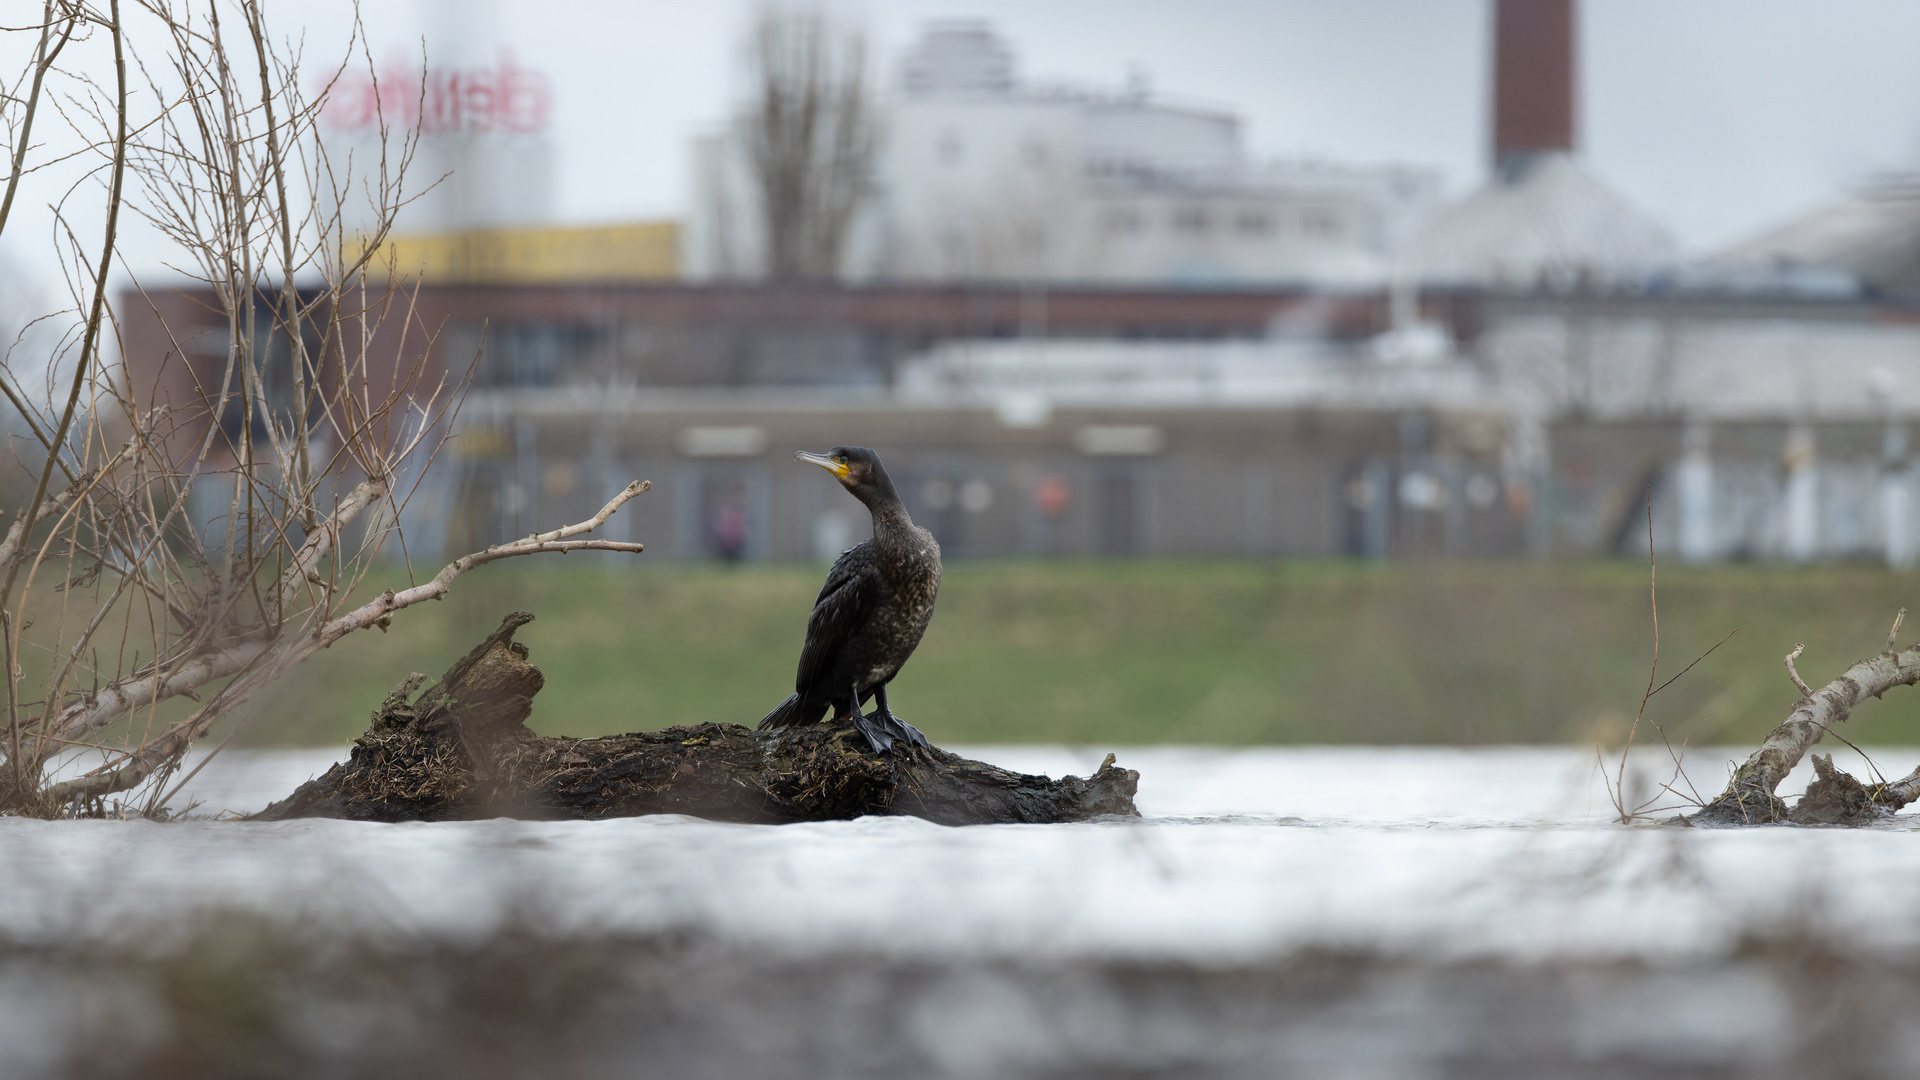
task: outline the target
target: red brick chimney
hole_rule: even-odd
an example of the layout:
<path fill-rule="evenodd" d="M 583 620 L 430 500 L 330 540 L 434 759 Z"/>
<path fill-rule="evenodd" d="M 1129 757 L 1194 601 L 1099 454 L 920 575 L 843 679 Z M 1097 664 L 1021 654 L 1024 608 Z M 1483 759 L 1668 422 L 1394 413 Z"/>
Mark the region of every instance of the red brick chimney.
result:
<path fill-rule="evenodd" d="M 1573 150 L 1576 10 L 1574 0 L 1495 0 L 1493 163 L 1497 175 L 1510 180 L 1524 174 L 1529 163 L 1541 153 Z"/>

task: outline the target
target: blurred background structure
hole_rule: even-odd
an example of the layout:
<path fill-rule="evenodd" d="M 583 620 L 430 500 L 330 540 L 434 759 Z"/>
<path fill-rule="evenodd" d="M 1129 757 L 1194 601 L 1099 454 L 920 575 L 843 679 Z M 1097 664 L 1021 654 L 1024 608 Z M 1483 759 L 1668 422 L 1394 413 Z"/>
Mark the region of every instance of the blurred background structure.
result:
<path fill-rule="evenodd" d="M 433 362 L 473 382 L 448 459 L 408 506 L 413 551 L 467 550 L 587 513 L 636 474 L 656 480 L 655 549 L 680 558 L 826 559 L 867 527 L 824 475 L 787 466 L 795 447 L 874 445 L 949 555 L 1058 554 L 1442 555 L 1607 554 L 1640 550 L 1650 498 L 1658 552 L 1690 560 L 1849 558 L 1911 566 L 1920 542 L 1908 430 L 1920 409 L 1920 188 L 1891 178 L 1778 230 L 1712 254 L 1685 253 L 1651 208 L 1632 205 L 1581 157 L 1575 0 L 1496 0 L 1489 6 L 1491 134 L 1484 185 L 1449 201 L 1432 166 L 1251 158 L 1233 107 L 1187 101 L 1136 72 L 1115 88 L 1062 87 L 1020 68 L 1020 46 L 983 21 L 934 21 L 902 56 L 871 57 L 859 27 L 820 8 L 763 7 L 747 33 L 742 103 L 692 146 L 693 196 L 681 219 L 561 226 L 552 220 L 547 124 L 559 102 L 547 77 L 484 40 L 487 19 L 448 11 L 454 47 L 407 73 L 337 88 L 329 119 L 343 143 L 364 138 L 378 109 L 428 132 L 425 175 L 443 175 L 388 251 L 397 272 L 421 276 L 410 319 L 438 336 Z M 226 332 L 188 291 L 123 302 L 126 375 L 141 398 L 189 409 Z"/>

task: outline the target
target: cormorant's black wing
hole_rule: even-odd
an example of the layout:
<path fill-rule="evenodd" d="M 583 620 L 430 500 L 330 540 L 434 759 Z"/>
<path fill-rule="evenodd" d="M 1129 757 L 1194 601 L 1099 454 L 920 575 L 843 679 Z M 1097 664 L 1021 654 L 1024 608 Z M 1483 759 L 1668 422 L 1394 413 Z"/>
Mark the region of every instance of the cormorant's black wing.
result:
<path fill-rule="evenodd" d="M 805 694 L 832 663 L 842 647 L 866 622 L 881 598 L 882 585 L 876 565 L 872 540 L 867 540 L 845 551 L 833 565 L 811 612 L 796 681 L 796 689 Z"/>

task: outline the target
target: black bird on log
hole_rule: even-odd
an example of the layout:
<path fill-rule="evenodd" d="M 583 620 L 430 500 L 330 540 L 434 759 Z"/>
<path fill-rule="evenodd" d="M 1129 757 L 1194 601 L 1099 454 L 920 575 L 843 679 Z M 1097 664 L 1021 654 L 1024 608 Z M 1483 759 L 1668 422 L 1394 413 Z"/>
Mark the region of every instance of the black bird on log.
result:
<path fill-rule="evenodd" d="M 868 448 L 837 446 L 823 456 L 800 451 L 795 457 L 826 469 L 871 511 L 874 538 L 846 550 L 834 564 L 810 614 L 794 693 L 759 722 L 762 730 L 818 723 L 830 707 L 837 719 L 849 719 L 878 753 L 887 751 L 897 740 L 929 747 L 924 734 L 890 713 L 886 688 L 919 644 L 932 616 L 941 573 L 940 549 L 930 531 L 914 525 L 876 453 Z M 871 697 L 877 705 L 872 716 L 863 716 L 859 707 Z"/>

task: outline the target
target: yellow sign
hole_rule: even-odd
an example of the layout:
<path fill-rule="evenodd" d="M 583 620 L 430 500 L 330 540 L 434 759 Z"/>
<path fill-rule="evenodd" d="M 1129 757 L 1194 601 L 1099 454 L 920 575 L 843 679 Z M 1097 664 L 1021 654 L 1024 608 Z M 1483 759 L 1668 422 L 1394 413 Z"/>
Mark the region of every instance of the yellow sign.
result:
<path fill-rule="evenodd" d="M 679 223 L 656 221 L 620 225 L 565 228 L 487 230 L 448 234 L 389 237 L 383 257 L 374 259 L 374 266 L 389 262 L 401 277 L 422 274 L 427 282 L 513 284 L 664 281 L 678 278 Z"/>

